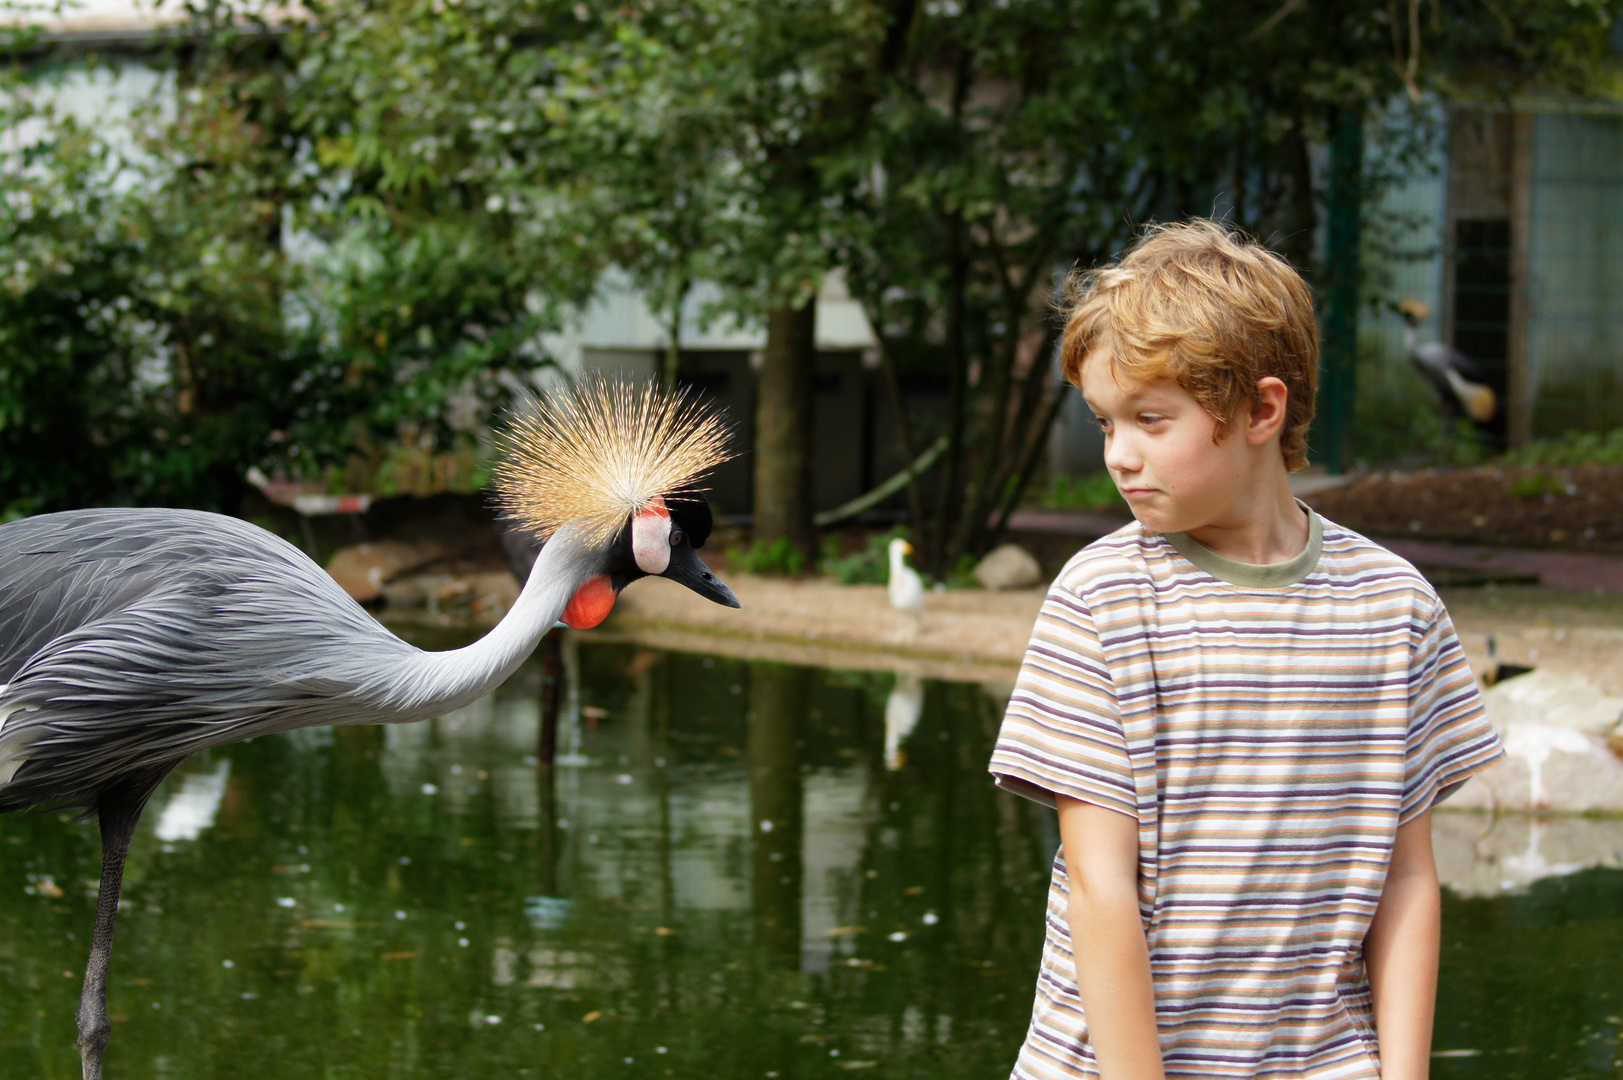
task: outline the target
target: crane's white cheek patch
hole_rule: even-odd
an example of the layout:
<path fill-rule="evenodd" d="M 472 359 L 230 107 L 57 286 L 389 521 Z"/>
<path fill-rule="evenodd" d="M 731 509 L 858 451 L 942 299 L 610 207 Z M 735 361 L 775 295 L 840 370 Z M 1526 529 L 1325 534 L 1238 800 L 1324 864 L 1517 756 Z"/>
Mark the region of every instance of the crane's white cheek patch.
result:
<path fill-rule="evenodd" d="M 649 575 L 656 575 L 663 573 L 669 565 L 671 520 L 666 514 L 654 512 L 646 512 L 635 516 L 632 525 L 632 546 L 634 558 L 639 568 Z"/>

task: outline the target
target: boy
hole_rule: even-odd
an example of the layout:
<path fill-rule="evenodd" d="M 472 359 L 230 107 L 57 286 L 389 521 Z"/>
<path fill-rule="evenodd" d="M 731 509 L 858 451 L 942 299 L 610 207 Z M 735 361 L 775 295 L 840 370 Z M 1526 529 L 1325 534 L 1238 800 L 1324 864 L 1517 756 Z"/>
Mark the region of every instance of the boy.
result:
<path fill-rule="evenodd" d="M 1040 615 L 989 766 L 1000 785 L 1058 809 L 1062 847 L 1055 861 L 1034 1016 L 1013 1074 L 1018 1080 L 1188 1078 L 1413 1080 L 1427 1076 L 1441 906 L 1429 835 L 1429 809 L 1501 754 L 1450 621 L 1434 591 L 1412 566 L 1357 534 L 1321 519 L 1291 496 L 1287 472 L 1303 467 L 1317 379 L 1317 345 L 1310 292 L 1284 260 L 1206 220 L 1152 229 L 1118 265 L 1074 280 L 1062 354 L 1065 376 L 1080 388 L 1106 436 L 1105 462 L 1137 521 L 1077 553 L 1054 582 Z"/>

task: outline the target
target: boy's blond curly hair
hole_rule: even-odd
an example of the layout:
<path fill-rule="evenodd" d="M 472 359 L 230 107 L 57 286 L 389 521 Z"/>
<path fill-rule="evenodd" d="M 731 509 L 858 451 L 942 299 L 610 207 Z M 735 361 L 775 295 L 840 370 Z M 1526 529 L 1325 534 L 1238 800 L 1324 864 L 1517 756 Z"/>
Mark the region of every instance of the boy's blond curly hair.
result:
<path fill-rule="evenodd" d="M 1301 276 L 1280 255 L 1214 221 L 1198 219 L 1151 227 L 1119 262 L 1103 269 L 1074 272 L 1066 283 L 1067 321 L 1062 340 L 1062 369 L 1069 382 L 1080 387 L 1083 366 L 1095 350 L 1106 349 L 1117 372 L 1137 381 L 1171 377 L 1217 420 L 1217 440 L 1237 413 L 1258 403 L 1258 381 L 1267 375 L 1279 378 L 1288 390 L 1286 419 L 1280 439 L 1286 469 L 1293 472 L 1307 465 L 1307 433 L 1314 414 L 1318 371 L 1318 346 L 1312 296 Z"/>

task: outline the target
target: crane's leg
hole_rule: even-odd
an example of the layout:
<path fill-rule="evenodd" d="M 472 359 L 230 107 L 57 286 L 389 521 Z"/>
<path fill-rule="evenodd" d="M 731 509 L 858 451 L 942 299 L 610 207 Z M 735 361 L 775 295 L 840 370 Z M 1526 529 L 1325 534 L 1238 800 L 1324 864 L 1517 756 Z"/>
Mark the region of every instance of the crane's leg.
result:
<path fill-rule="evenodd" d="M 119 785 L 101 794 L 97 806 L 103 849 L 103 864 L 90 952 L 77 1019 L 83 1080 L 102 1080 L 103 1056 L 111 1034 L 111 1026 L 106 1007 L 106 993 L 114 931 L 125 861 L 135 829 L 153 785 Z"/>

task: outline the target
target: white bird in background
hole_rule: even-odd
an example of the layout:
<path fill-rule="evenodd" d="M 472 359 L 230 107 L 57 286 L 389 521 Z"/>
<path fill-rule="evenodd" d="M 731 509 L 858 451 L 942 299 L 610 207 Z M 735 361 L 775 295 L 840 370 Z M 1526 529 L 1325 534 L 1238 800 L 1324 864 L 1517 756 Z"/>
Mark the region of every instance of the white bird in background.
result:
<path fill-rule="evenodd" d="M 1445 410 L 1452 416 L 1464 415 L 1479 424 L 1486 424 L 1497 412 L 1497 401 L 1493 390 L 1484 384 L 1484 374 L 1476 363 L 1459 350 L 1440 342 L 1418 344 L 1418 326 L 1429 314 L 1429 307 L 1421 301 L 1408 298 L 1397 305 L 1405 321 L 1405 346 L 1409 360 L 1435 390 Z"/>
<path fill-rule="evenodd" d="M 917 636 L 922 619 L 925 591 L 923 579 L 916 571 L 906 565 L 904 556 L 913 552 L 912 546 L 905 540 L 898 538 L 889 543 L 889 565 L 888 590 L 891 606 L 903 615 L 902 636 L 904 640 L 911 641 Z"/>
<path fill-rule="evenodd" d="M 898 771 L 906 765 L 904 745 L 916 726 L 922 713 L 923 689 L 921 677 L 917 672 L 897 672 L 895 683 L 887 698 L 885 709 L 885 734 L 884 757 L 887 770 Z"/>

